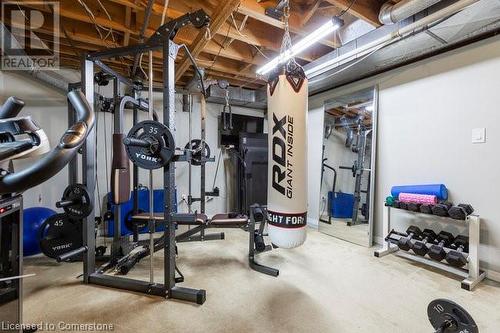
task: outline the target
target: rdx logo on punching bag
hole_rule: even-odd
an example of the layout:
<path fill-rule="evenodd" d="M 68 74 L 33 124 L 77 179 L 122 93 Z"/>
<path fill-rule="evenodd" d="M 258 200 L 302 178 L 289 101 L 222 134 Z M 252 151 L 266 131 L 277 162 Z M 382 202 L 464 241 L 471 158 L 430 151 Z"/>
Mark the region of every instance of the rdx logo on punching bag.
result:
<path fill-rule="evenodd" d="M 293 198 L 293 179 L 294 175 L 293 168 L 294 167 L 290 160 L 294 155 L 293 137 L 294 131 L 294 117 L 285 115 L 279 120 L 273 112 L 272 145 L 273 164 L 272 171 L 272 187 L 283 195 L 289 198 Z"/>

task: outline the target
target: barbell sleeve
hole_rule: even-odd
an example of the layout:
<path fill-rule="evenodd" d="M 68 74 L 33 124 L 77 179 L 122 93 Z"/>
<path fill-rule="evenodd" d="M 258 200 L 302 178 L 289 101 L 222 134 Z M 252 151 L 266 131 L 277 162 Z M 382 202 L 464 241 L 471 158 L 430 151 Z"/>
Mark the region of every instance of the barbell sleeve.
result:
<path fill-rule="evenodd" d="M 78 203 L 77 200 L 62 200 L 57 202 L 56 202 L 55 206 L 57 207 L 55 208 L 62 208 L 72 206 Z"/>
<path fill-rule="evenodd" d="M 65 261 L 78 255 L 84 253 L 88 250 L 88 248 L 87 246 L 83 246 L 81 247 L 76 249 L 60 255 L 56 258 L 57 262 L 60 262 Z"/>
<path fill-rule="evenodd" d="M 123 141 L 124 145 L 129 146 L 133 146 L 147 148 L 151 147 L 151 143 L 147 141 L 142 139 L 132 138 L 126 137 Z"/>

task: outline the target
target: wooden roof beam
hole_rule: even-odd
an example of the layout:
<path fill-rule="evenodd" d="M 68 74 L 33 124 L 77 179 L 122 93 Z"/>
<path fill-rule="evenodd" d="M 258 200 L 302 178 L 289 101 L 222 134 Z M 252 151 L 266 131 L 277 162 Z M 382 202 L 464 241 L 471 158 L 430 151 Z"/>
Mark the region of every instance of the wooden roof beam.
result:
<path fill-rule="evenodd" d="M 385 0 L 356 0 L 352 6 L 349 10 L 350 14 L 371 24 L 376 27 L 382 26 L 378 19 L 379 12 L 381 7 Z M 324 0 L 342 10 L 348 9 L 353 0 Z"/>
<path fill-rule="evenodd" d="M 220 29 L 228 18 L 238 6 L 240 4 L 240 0 L 228 0 L 226 1 L 222 1 L 220 5 L 217 9 L 215 14 L 212 18 L 211 23 L 209 28 L 212 34 L 216 34 Z M 189 49 L 193 57 L 197 57 L 209 42 L 205 36 L 206 29 L 204 29 L 198 33 L 198 35 L 194 41 L 189 47 Z M 191 65 L 189 58 L 185 57 L 181 63 L 176 70 L 176 80 L 180 78 L 184 73 Z"/>

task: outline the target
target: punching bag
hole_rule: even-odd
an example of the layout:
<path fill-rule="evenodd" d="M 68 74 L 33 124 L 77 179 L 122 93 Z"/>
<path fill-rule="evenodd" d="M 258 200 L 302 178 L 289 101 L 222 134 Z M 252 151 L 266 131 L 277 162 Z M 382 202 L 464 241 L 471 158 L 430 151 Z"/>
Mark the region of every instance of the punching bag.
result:
<path fill-rule="evenodd" d="M 307 137 L 308 86 L 307 81 L 302 68 L 297 65 L 292 68 L 285 66 L 269 78 L 268 91 L 268 139 L 269 154 L 268 165 L 268 233 L 273 244 L 283 248 L 293 248 L 302 245 L 306 239 L 307 205 Z"/>

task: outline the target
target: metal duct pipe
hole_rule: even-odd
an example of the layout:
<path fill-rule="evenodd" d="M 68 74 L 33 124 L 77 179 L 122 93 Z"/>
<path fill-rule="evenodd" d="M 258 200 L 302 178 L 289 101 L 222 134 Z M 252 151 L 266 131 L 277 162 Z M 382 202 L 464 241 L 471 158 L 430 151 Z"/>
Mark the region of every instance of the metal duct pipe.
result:
<path fill-rule="evenodd" d="M 309 79 L 309 84 L 315 83 L 311 79 L 325 72 L 341 66 L 366 55 L 371 52 L 375 52 L 381 48 L 402 39 L 408 35 L 413 33 L 418 30 L 427 28 L 430 25 L 440 20 L 448 17 L 463 10 L 463 9 L 480 1 L 481 0 L 460 0 L 452 4 L 415 22 L 390 33 L 369 43 L 345 53 L 339 56 L 316 65 L 306 66 L 306 74 Z"/>
<path fill-rule="evenodd" d="M 379 14 L 379 21 L 384 24 L 390 24 L 397 23 L 422 11 L 428 8 L 441 1 L 442 0 L 403 0 L 395 4 L 390 1 L 385 3 L 381 8 Z"/>

